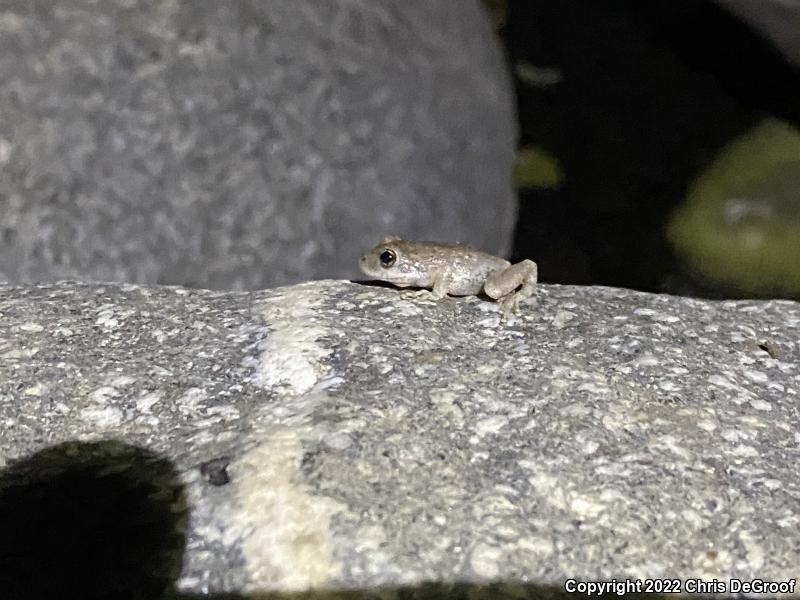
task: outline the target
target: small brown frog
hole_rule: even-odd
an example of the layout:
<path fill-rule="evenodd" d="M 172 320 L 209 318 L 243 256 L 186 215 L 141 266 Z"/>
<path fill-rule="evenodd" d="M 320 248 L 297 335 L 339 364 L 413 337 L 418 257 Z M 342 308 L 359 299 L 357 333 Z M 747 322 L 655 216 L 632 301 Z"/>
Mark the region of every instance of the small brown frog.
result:
<path fill-rule="evenodd" d="M 532 295 L 535 291 L 537 280 L 537 264 L 527 259 L 514 264 L 502 258 L 463 245 L 426 242 L 409 242 L 395 236 L 387 236 L 376 246 L 361 256 L 359 263 L 361 271 L 368 276 L 402 287 L 415 287 L 431 289 L 434 298 L 438 300 L 448 294 L 457 296 L 485 294 L 499 302 L 504 312 L 516 312 L 520 301 Z"/>

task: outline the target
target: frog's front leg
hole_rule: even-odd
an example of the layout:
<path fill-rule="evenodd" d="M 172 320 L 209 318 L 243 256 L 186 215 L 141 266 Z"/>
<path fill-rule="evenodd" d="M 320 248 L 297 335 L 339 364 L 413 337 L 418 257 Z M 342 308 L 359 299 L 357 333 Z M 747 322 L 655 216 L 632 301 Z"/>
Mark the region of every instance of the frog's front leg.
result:
<path fill-rule="evenodd" d="M 484 292 L 490 297 L 497 300 L 504 312 L 516 312 L 520 301 L 530 296 L 535 292 L 538 275 L 536 262 L 526 259 L 505 268 L 493 271 L 489 274 L 484 285 Z"/>
<path fill-rule="evenodd" d="M 438 271 L 434 277 L 432 289 L 432 296 L 434 300 L 440 300 L 446 296 L 453 281 L 453 272 L 449 269 L 445 268 Z"/>
<path fill-rule="evenodd" d="M 446 296 L 452 283 L 453 279 L 451 271 L 447 269 L 441 269 L 431 276 L 430 284 L 421 289 L 405 292 L 405 296 L 409 298 L 416 297 L 427 297 L 434 300 L 440 300 Z"/>

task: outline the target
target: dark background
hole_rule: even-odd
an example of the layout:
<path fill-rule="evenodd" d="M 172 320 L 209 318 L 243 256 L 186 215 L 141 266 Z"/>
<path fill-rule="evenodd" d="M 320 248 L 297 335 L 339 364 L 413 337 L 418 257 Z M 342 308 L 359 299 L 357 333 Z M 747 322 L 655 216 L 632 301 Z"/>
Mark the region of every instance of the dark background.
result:
<path fill-rule="evenodd" d="M 564 175 L 559 189 L 519 188 L 520 210 L 512 258 L 533 257 L 539 263 L 541 280 L 552 282 L 613 285 L 646 290 L 715 297 L 780 296 L 800 298 L 800 290 L 750 289 L 708 278 L 688 266 L 669 244 L 664 230 L 670 214 L 682 202 L 691 183 L 730 141 L 744 134 L 768 114 L 800 126 L 800 75 L 770 43 L 726 10 L 704 0 L 611 1 L 569 0 L 511 0 L 490 4 L 507 53 L 517 95 L 521 147 L 536 146 L 556 158 Z M 532 86 L 519 77 L 520 62 L 559 73 L 560 81 L 554 85 Z M 800 242 L 797 256 L 784 257 L 800 271 Z"/>

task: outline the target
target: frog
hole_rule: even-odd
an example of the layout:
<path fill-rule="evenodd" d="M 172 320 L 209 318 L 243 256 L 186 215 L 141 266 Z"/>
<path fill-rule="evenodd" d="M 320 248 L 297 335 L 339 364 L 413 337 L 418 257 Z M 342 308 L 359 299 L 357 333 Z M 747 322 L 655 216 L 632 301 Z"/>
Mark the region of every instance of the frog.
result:
<path fill-rule="evenodd" d="M 396 235 L 387 235 L 375 246 L 360 257 L 359 268 L 365 275 L 401 288 L 411 287 L 431 290 L 433 300 L 440 300 L 447 296 L 484 295 L 498 303 L 505 314 L 518 313 L 520 302 L 535 293 L 538 277 L 538 267 L 534 261 L 527 259 L 513 264 L 505 259 L 462 244 L 433 242 L 413 242 Z"/>

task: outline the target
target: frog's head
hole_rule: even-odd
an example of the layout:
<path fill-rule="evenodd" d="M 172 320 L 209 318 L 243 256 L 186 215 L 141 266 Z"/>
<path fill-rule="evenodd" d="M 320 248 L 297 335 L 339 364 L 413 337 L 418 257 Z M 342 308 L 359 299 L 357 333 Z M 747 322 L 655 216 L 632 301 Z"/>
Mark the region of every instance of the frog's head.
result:
<path fill-rule="evenodd" d="M 380 243 L 362 255 L 359 261 L 359 267 L 365 275 L 403 287 L 420 285 L 420 276 L 419 269 L 414 260 L 408 260 L 408 252 L 411 245 L 398 236 L 385 236 Z"/>

